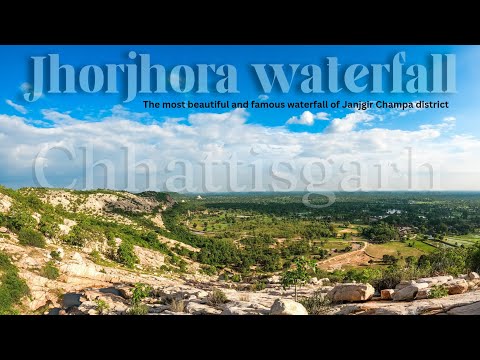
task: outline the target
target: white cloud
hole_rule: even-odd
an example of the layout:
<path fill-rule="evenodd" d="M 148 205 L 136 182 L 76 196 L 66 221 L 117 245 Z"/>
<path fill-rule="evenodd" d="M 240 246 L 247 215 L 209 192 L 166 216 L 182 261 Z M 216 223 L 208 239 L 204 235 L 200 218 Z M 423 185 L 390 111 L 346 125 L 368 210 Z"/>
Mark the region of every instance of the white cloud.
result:
<path fill-rule="evenodd" d="M 265 94 L 262 94 L 258 96 L 258 99 L 262 101 L 265 101 L 269 99 L 269 96 Z"/>
<path fill-rule="evenodd" d="M 287 120 L 286 124 L 297 124 L 310 126 L 313 125 L 315 120 L 329 120 L 328 118 L 328 114 L 324 112 L 320 112 L 316 114 L 314 114 L 309 111 L 306 111 L 302 113 L 300 117 L 296 116 L 294 116 Z"/>
<path fill-rule="evenodd" d="M 28 111 L 24 106 L 17 104 L 12 101 L 8 99 L 7 98 L 6 103 L 17 111 L 24 115 L 28 113 Z"/>
<path fill-rule="evenodd" d="M 441 123 L 435 124 L 426 124 L 420 125 L 420 129 L 444 130 L 445 131 L 454 129 L 456 124 L 456 118 L 454 117 L 445 117 Z"/>
<path fill-rule="evenodd" d="M 373 120 L 374 116 L 370 115 L 365 111 L 355 111 L 357 112 L 347 114 L 344 118 L 336 118 L 332 120 L 332 121 L 326 129 L 326 132 L 331 133 L 345 133 L 353 131 L 359 123 L 366 122 Z"/>
<path fill-rule="evenodd" d="M 17 116 L 0 115 L 0 168 L 7 170 L 0 173 L 0 183 L 10 186 L 25 186 L 34 184 L 32 176 L 32 166 L 39 152 L 46 143 L 76 149 L 74 158 L 70 158 L 62 151 L 52 150 L 39 161 L 48 164 L 46 175 L 55 186 L 66 186 L 76 177 L 80 178 L 84 172 L 82 147 L 91 146 L 94 150 L 93 161 L 108 160 L 114 165 L 115 183 L 116 188 L 124 188 L 126 175 L 124 149 L 128 148 L 136 163 L 147 158 L 156 166 L 152 171 L 156 182 L 150 185 L 159 191 L 164 190 L 165 179 L 175 173 L 183 173 L 180 166 L 174 171 L 168 170 L 167 165 L 170 161 L 182 159 L 193 163 L 192 183 L 197 187 L 197 191 L 206 191 L 201 186 L 204 176 L 199 162 L 207 159 L 220 162 L 229 161 L 233 156 L 245 164 L 258 163 L 263 175 L 263 190 L 269 191 L 273 182 L 269 166 L 275 161 L 290 161 L 294 172 L 295 190 L 306 190 L 306 181 L 300 172 L 304 164 L 315 159 L 326 159 L 332 164 L 331 175 L 319 189 L 337 189 L 345 174 L 339 169 L 349 168 L 351 162 L 358 162 L 362 168 L 362 190 L 376 189 L 379 169 L 375 164 L 383 164 L 389 176 L 381 176 L 387 183 L 382 189 L 407 190 L 407 173 L 409 164 L 407 147 L 412 149 L 412 163 L 414 171 L 414 188 L 423 188 L 416 184 L 416 176 L 423 173 L 422 164 L 431 164 L 439 181 L 438 189 L 480 189 L 480 173 L 476 166 L 480 153 L 480 139 L 470 136 L 449 135 L 448 120 L 434 126 L 423 126 L 414 130 L 394 130 L 378 128 L 355 130 L 360 124 L 371 121 L 373 116 L 365 112 L 350 113 L 341 119 L 334 119 L 324 133 L 292 132 L 283 126 L 271 127 L 248 123 L 248 112 L 242 109 L 219 114 L 199 113 L 190 114 L 185 121 L 158 121 L 147 124 L 135 120 L 138 116 L 124 108 L 116 108 L 114 117 L 107 114 L 98 117 L 97 122 L 88 122 L 54 110 L 44 110 L 45 119 L 54 123 L 50 128 L 33 127 L 29 119 Z M 213 170 L 212 179 L 221 187 L 221 191 L 228 191 L 229 181 L 225 165 L 219 165 Z M 252 167 L 244 166 L 238 171 L 238 183 L 252 189 Z M 95 168 L 95 187 L 104 187 L 101 168 Z M 289 172 L 288 167 L 280 167 L 279 172 Z M 140 190 L 146 186 L 140 180 L 137 186 Z M 392 164 L 396 164 L 398 172 L 391 172 Z"/>

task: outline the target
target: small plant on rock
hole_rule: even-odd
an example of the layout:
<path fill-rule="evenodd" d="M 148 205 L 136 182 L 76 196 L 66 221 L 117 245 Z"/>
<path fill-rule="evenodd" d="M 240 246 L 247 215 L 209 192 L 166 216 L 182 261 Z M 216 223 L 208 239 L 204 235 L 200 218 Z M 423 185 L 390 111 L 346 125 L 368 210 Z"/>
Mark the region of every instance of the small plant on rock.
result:
<path fill-rule="evenodd" d="M 151 286 L 141 283 L 136 283 L 132 292 L 132 304 L 135 305 L 139 304 L 143 299 L 149 296 L 152 290 Z"/>
<path fill-rule="evenodd" d="M 103 315 L 107 313 L 110 307 L 109 306 L 105 301 L 101 299 L 97 299 L 95 301 L 97 308 L 97 312 L 98 310 L 99 314 Z"/>
<path fill-rule="evenodd" d="M 218 289 L 214 289 L 207 298 L 207 302 L 211 305 L 213 306 L 217 306 L 225 303 L 229 301 L 226 295 L 222 290 Z"/>

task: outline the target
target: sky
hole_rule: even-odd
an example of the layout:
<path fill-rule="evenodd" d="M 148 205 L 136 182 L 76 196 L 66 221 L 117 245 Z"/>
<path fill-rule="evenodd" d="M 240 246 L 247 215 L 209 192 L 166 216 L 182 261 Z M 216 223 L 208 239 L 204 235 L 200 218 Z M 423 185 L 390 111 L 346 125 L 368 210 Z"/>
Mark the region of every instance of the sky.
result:
<path fill-rule="evenodd" d="M 436 190 L 480 190 L 480 172 L 476 163 L 480 153 L 480 127 L 476 124 L 480 106 L 478 99 L 480 83 L 480 48 L 476 46 L 257 46 L 57 46 L 0 46 L 2 56 L 0 97 L 0 184 L 10 187 L 39 186 L 127 189 L 131 191 L 164 190 L 199 193 L 221 191 L 277 191 Z M 139 94 L 132 102 L 124 102 L 124 94 L 91 93 L 59 94 L 44 93 L 36 102 L 27 102 L 23 96 L 33 85 L 33 57 L 59 53 L 60 63 L 74 66 L 77 76 L 84 65 L 97 65 L 104 69 L 106 64 L 136 64 L 128 56 L 130 51 L 150 55 L 152 64 L 163 64 L 168 72 L 176 65 L 189 65 L 195 72 L 196 64 L 232 64 L 237 70 L 238 94 L 218 94 L 213 86 L 220 77 L 211 75 L 210 94 L 178 93 L 170 89 L 170 81 L 175 82 L 174 76 L 167 78 L 167 94 Z M 431 54 L 456 54 L 456 94 L 372 94 L 368 91 L 357 94 L 351 92 L 304 94 L 296 85 L 305 78 L 298 73 L 291 92 L 283 93 L 277 89 L 267 94 L 260 85 L 250 64 L 315 64 L 325 68 L 326 57 L 338 57 L 341 71 L 351 64 L 391 63 L 393 55 L 405 51 L 407 65 L 415 63 L 426 64 L 429 72 Z M 390 101 L 415 103 L 419 101 L 449 101 L 450 109 L 423 109 L 419 110 L 377 109 L 358 111 L 351 109 L 257 109 L 253 108 L 219 109 L 144 109 L 144 100 L 159 102 L 206 102 L 218 100 L 233 102 L 256 101 L 260 103 L 312 101 Z M 121 74 L 117 79 L 120 89 L 127 81 Z M 185 85 L 185 78 L 179 75 L 178 82 Z M 322 75 L 323 84 L 327 82 L 326 71 Z"/>

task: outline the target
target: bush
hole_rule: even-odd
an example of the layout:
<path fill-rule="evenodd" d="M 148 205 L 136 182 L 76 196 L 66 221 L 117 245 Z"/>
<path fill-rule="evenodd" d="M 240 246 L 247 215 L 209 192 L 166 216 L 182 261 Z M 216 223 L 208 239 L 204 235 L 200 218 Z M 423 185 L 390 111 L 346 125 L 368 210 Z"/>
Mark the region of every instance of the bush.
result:
<path fill-rule="evenodd" d="M 13 306 L 17 304 L 24 296 L 28 295 L 30 291 L 25 281 L 18 276 L 18 270 L 11 262 L 9 257 L 0 251 L 0 315 L 5 314 L 14 314 Z"/>
<path fill-rule="evenodd" d="M 210 305 L 215 306 L 223 304 L 228 302 L 229 301 L 226 295 L 222 290 L 218 289 L 214 289 L 209 295 L 207 298 L 207 301 Z"/>
<path fill-rule="evenodd" d="M 471 271 L 480 272 L 480 244 L 478 243 L 470 249 L 467 262 L 468 262 L 468 266 Z"/>
<path fill-rule="evenodd" d="M 52 251 L 51 250 L 50 255 L 53 260 L 60 261 L 61 259 L 61 257 L 60 252 L 56 251 Z"/>
<path fill-rule="evenodd" d="M 136 283 L 132 292 L 132 303 L 133 305 L 137 305 L 145 298 L 149 296 L 152 290 L 151 286 L 141 283 Z"/>
<path fill-rule="evenodd" d="M 258 281 L 250 285 L 250 291 L 260 291 L 266 288 L 266 282 L 264 281 Z"/>
<path fill-rule="evenodd" d="M 51 280 L 53 280 L 57 279 L 60 275 L 59 269 L 55 266 L 53 261 L 48 261 L 42 269 L 41 271 L 41 275 Z"/>
<path fill-rule="evenodd" d="M 379 278 L 372 280 L 372 284 L 376 289 L 380 291 L 384 289 L 393 289 L 398 284 L 399 284 L 402 279 L 402 271 L 399 267 L 394 265 L 395 266 L 389 266 L 387 269 L 383 270 Z"/>
<path fill-rule="evenodd" d="M 440 298 L 448 296 L 448 290 L 445 286 L 441 285 L 436 285 L 431 288 L 428 298 Z"/>
<path fill-rule="evenodd" d="M 134 247 L 133 244 L 123 239 L 122 243 L 117 250 L 116 259 L 116 261 L 124 265 L 129 268 L 133 268 L 135 264 L 139 262 L 139 260 L 134 251 Z"/>
<path fill-rule="evenodd" d="M 130 315 L 144 315 L 148 314 L 148 306 L 144 304 L 136 304 L 129 309 L 127 310 L 127 314 Z"/>
<path fill-rule="evenodd" d="M 241 282 L 242 279 L 240 274 L 233 274 L 231 278 L 232 281 L 235 282 Z"/>
<path fill-rule="evenodd" d="M 328 309 L 330 302 L 325 296 L 325 294 L 323 294 L 319 291 L 315 291 L 311 297 L 307 297 L 300 300 L 300 302 L 306 309 L 309 315 L 320 315 L 325 314 Z"/>
<path fill-rule="evenodd" d="M 24 245 L 37 247 L 42 248 L 44 248 L 46 244 L 44 236 L 39 232 L 31 228 L 22 228 L 19 232 L 18 236 L 20 244 Z"/>
<path fill-rule="evenodd" d="M 200 272 L 206 275 L 212 276 L 217 274 L 217 271 L 215 267 L 210 265 L 201 265 L 200 270 Z"/>

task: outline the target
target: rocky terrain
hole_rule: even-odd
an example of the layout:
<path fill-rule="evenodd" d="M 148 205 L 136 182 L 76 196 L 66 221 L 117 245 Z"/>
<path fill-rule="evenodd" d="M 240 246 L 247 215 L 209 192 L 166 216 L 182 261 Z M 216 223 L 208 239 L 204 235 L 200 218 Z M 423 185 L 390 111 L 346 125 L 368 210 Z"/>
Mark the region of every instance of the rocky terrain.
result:
<path fill-rule="evenodd" d="M 294 300 L 294 289 L 282 289 L 279 276 L 271 276 L 263 287 L 256 289 L 246 282 L 234 282 L 217 275 L 207 275 L 199 271 L 200 264 L 181 255 L 181 248 L 195 253 L 198 249 L 161 235 L 156 239 L 168 249 L 163 252 L 150 248 L 136 245 L 132 248 L 139 261 L 132 267 L 122 266 L 110 260 L 107 253 L 122 243 L 122 238 L 89 240 L 81 247 L 68 244 L 57 236 L 47 237 L 45 247 L 38 247 L 21 244 L 18 234 L 3 225 L 0 229 L 0 252 L 7 254 L 28 286 L 29 292 L 16 307 L 19 313 L 26 314 L 79 315 L 119 315 L 139 312 L 143 314 L 160 315 L 308 315 L 307 307 Z M 316 314 L 341 315 L 375 315 L 386 314 L 405 315 L 444 314 L 451 315 L 480 314 L 480 276 L 473 272 L 455 278 L 451 276 L 440 276 L 400 282 L 394 289 L 386 289 L 377 294 L 370 284 L 352 283 L 332 284 L 328 278 L 314 279 L 298 289 L 298 299 L 315 298 L 317 306 Z M 134 223 L 136 217 L 123 216 L 124 212 L 135 213 L 163 228 L 161 212 L 174 202 L 171 198 L 160 200 L 152 196 L 142 197 L 126 193 L 102 193 L 78 194 L 61 190 L 43 190 L 39 193 L 26 189 L 27 194 L 35 193 L 44 203 L 62 207 L 62 211 L 84 213 L 111 221 L 141 228 L 141 222 Z M 64 217 L 58 224 L 59 236 L 68 236 L 80 220 Z M 15 197 L 0 193 L 0 214 L 9 214 L 16 205 Z M 39 225 L 47 214 L 40 209 L 29 214 Z M 175 257 L 183 260 L 185 271 L 179 272 L 176 264 L 171 259 Z M 54 276 L 45 275 L 46 266 L 58 268 L 58 274 Z"/>

